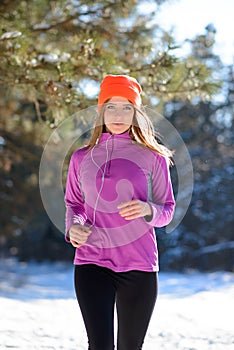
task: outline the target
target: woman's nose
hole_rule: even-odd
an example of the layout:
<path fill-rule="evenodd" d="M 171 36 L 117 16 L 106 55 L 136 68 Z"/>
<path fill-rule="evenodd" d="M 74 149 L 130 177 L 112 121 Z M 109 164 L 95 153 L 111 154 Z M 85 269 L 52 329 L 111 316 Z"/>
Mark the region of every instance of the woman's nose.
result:
<path fill-rule="evenodd" d="M 123 110 L 121 109 L 123 108 L 116 108 L 114 112 L 115 115 L 122 115 Z"/>

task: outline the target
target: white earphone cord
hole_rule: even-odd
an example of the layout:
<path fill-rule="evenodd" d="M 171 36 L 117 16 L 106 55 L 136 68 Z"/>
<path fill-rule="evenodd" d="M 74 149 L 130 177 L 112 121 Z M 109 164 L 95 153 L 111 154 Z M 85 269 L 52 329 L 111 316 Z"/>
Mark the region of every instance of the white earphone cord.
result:
<path fill-rule="evenodd" d="M 105 165 L 103 171 L 102 169 L 96 162 L 93 157 L 93 151 L 95 147 L 95 146 L 92 148 L 91 153 L 91 158 L 93 162 L 102 173 L 102 177 L 101 186 L 97 196 L 94 208 L 93 214 L 93 218 L 92 223 L 90 227 L 94 227 L 96 219 L 96 213 L 97 207 L 99 200 L 104 184 L 106 170 L 108 158 L 109 156 L 108 147 L 108 142 L 111 138 L 111 137 L 106 140 L 106 152 Z"/>

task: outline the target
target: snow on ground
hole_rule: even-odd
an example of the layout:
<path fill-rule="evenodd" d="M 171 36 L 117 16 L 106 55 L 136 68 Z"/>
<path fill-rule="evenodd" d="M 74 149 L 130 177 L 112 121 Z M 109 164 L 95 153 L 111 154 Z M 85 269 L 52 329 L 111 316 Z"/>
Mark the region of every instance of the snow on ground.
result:
<path fill-rule="evenodd" d="M 17 264 L 11 260 L 1 261 L 0 278 L 0 349 L 47 350 L 63 349 L 70 350 L 87 350 L 87 339 L 80 312 L 75 297 L 73 287 L 73 264 L 37 264 L 33 263 L 27 264 L 23 263 Z M 159 277 L 159 295 L 147 334 L 143 350 L 229 350 L 234 349 L 234 319 L 233 315 L 234 309 L 234 274 L 226 272 L 200 273 L 191 271 L 185 274 L 160 272 Z"/>

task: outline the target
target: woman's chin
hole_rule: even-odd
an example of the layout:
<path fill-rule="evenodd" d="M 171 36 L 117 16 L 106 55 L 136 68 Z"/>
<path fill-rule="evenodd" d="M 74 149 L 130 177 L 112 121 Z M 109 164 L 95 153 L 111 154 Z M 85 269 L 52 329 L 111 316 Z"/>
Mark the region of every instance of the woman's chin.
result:
<path fill-rule="evenodd" d="M 125 132 L 129 129 L 129 126 L 123 123 L 116 123 L 109 125 L 107 128 L 107 130 L 113 134 L 121 134 Z"/>

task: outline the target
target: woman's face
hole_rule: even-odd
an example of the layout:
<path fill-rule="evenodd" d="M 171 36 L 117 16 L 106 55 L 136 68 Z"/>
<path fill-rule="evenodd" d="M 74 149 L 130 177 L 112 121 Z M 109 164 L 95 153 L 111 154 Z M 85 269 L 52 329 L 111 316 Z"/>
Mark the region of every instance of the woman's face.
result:
<path fill-rule="evenodd" d="M 126 98 L 115 96 L 117 97 L 112 97 L 106 104 L 104 112 L 104 123 L 106 127 L 106 130 L 113 134 L 120 134 L 125 132 L 129 129 L 132 124 L 132 122 L 134 114 L 134 107 Z"/>

